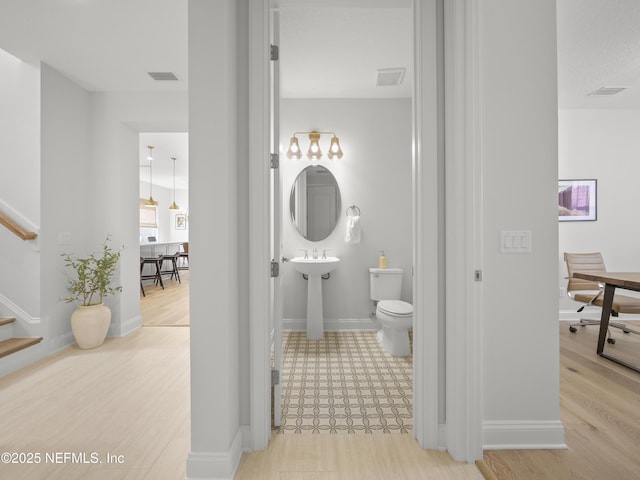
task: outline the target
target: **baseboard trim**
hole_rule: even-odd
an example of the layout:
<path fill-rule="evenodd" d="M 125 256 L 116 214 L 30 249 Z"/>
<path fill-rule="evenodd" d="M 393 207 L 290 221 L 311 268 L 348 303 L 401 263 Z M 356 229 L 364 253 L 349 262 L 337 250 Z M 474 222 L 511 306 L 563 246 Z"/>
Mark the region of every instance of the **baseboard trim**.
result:
<path fill-rule="evenodd" d="M 251 429 L 249 425 L 240 425 L 240 429 L 242 437 L 242 452 L 249 452 L 253 451 Z"/>
<path fill-rule="evenodd" d="M 74 344 L 75 344 L 75 339 L 72 332 L 70 331 L 65 333 L 56 337 L 50 341 L 49 355 L 54 354 Z"/>
<path fill-rule="evenodd" d="M 380 327 L 376 320 L 369 318 L 363 319 L 324 319 L 324 331 L 330 331 L 357 330 L 378 330 Z M 298 331 L 306 331 L 306 319 L 283 319 L 283 330 Z"/>
<path fill-rule="evenodd" d="M 574 310 L 559 310 L 559 320 L 562 321 L 578 322 L 582 318 L 586 318 L 598 321 L 600 318 L 600 313 L 596 311 L 582 312 L 577 312 Z M 640 315 L 632 314 L 622 314 L 618 317 L 611 317 L 613 322 L 614 321 L 620 322 L 624 323 L 624 321 L 636 321 L 640 320 Z"/>
<path fill-rule="evenodd" d="M 564 441 L 564 429 L 560 421 L 533 421 L 527 422 L 505 421 L 485 421 L 483 424 L 483 449 L 488 450 L 521 449 L 566 449 L 568 448 Z"/>
<path fill-rule="evenodd" d="M 142 327 L 142 315 L 136 315 L 123 323 L 115 324 L 112 323 L 109 329 L 107 336 L 110 337 L 120 337 L 125 336 L 134 331 Z"/>
<path fill-rule="evenodd" d="M 230 480 L 234 477 L 242 455 L 243 435 L 245 429 L 241 426 L 237 431 L 235 436 L 228 451 L 224 452 L 190 452 L 187 459 L 187 480 Z"/>

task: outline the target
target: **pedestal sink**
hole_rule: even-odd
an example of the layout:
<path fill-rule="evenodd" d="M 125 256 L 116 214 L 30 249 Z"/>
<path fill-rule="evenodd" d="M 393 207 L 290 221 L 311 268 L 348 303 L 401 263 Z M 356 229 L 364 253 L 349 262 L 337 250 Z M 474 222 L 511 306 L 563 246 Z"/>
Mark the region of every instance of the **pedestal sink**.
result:
<path fill-rule="evenodd" d="M 307 317 L 307 337 L 311 340 L 324 339 L 323 308 L 322 285 L 322 275 L 328 274 L 336 269 L 340 260 L 338 257 L 314 258 L 294 257 L 291 261 L 297 271 L 308 276 Z"/>

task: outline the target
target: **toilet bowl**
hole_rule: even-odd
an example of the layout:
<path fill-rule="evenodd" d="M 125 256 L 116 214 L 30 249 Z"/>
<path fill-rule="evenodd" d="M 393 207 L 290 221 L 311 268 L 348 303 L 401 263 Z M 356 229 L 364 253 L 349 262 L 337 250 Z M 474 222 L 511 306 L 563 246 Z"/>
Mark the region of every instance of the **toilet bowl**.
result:
<path fill-rule="evenodd" d="M 378 340 L 384 351 L 393 356 L 411 356 L 411 350 L 408 332 L 413 323 L 413 306 L 409 303 L 400 300 L 403 270 L 399 268 L 382 269 L 378 268 L 370 268 L 370 297 L 376 307 L 375 315 L 382 327 L 377 335 Z"/>
<path fill-rule="evenodd" d="M 393 356 L 407 356 L 411 355 L 411 349 L 409 335 L 409 329 L 412 328 L 413 320 L 413 309 L 412 305 L 406 302 L 398 300 L 385 300 L 377 302 L 376 317 L 382 327 L 377 334 L 377 339 L 384 351 Z"/>

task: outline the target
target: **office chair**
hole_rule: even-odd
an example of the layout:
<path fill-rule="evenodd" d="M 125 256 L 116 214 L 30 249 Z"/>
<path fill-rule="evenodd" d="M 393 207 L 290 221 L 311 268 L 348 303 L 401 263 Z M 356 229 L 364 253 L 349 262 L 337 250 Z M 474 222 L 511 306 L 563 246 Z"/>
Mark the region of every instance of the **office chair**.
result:
<path fill-rule="evenodd" d="M 602 307 L 604 298 L 604 285 L 581 279 L 573 278 L 573 274 L 577 272 L 587 273 L 607 271 L 602 256 L 598 251 L 597 253 L 564 253 L 564 257 L 567 267 L 568 275 L 567 294 L 573 300 L 584 304 L 576 311 L 581 313 L 586 306 L 597 306 Z M 611 316 L 618 317 L 619 313 L 634 314 L 640 314 L 640 299 L 615 293 L 613 302 Z M 600 320 L 582 319 L 578 322 L 570 325 L 569 330 L 573 333 L 577 332 L 577 326 L 600 325 Z M 625 333 L 629 333 L 633 331 L 624 324 L 616 322 L 610 322 L 608 326 L 620 329 Z M 611 335 L 610 329 L 608 332 L 607 342 L 615 345 L 615 340 Z"/>

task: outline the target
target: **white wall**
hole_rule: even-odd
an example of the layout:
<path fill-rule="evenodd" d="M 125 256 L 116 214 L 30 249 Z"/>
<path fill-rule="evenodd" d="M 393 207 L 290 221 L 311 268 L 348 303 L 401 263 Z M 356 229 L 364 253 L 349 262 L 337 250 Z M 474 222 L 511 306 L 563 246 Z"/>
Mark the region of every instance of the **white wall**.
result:
<path fill-rule="evenodd" d="M 40 67 L 22 61 L 0 49 L 0 97 L 2 108 L 0 112 L 0 137 L 3 151 L 2 160 L 3 172 L 10 172 L 19 169 L 22 173 L 18 175 L 3 174 L 0 178 L 0 196 L 29 220 L 39 226 L 40 220 L 40 144 L 39 140 L 40 132 Z"/>
<path fill-rule="evenodd" d="M 246 161 L 238 141 L 238 120 L 247 114 L 239 108 L 238 98 L 246 95 L 246 91 L 238 91 L 245 81 L 238 77 L 239 62 L 246 57 L 246 51 L 239 53 L 238 39 L 247 37 L 248 30 L 238 31 L 238 9 L 246 7 L 246 2 L 197 0 L 189 0 L 189 153 L 190 205 L 190 282 L 191 356 L 191 444 L 186 474 L 190 478 L 231 478 L 241 453 L 240 412 L 241 367 L 240 328 L 247 320 L 239 316 L 240 283 L 248 283 L 238 258 L 248 256 L 246 251 L 240 251 L 239 231 L 247 217 L 240 218 L 239 165 Z"/>
<path fill-rule="evenodd" d="M 582 253 L 602 251 L 608 271 L 640 271 L 640 256 L 638 252 L 638 239 L 640 235 L 640 226 L 635 210 L 640 203 L 640 191 L 637 180 L 640 176 L 640 164 L 637 159 L 640 148 L 640 109 L 561 109 L 559 113 L 559 154 L 558 177 L 562 179 L 597 179 L 597 222 L 559 222 L 559 239 L 558 276 L 560 288 L 560 319 L 573 319 L 577 317 L 576 310 L 577 304 L 566 298 L 566 266 L 563 259 L 563 252 Z"/>
<path fill-rule="evenodd" d="M 54 349 L 73 342 L 70 326 L 70 316 L 77 305 L 61 302 L 68 294 L 66 287 L 73 273 L 64 267 L 64 261 L 60 255 L 63 251 L 81 255 L 98 250 L 100 244 L 92 245 L 90 236 L 93 198 L 91 189 L 90 160 L 89 93 L 46 65 L 42 64 L 42 224 L 41 240 L 42 264 L 42 291 L 43 313 L 49 318 L 51 339 Z M 64 232 L 71 235 L 69 244 L 60 244 L 59 235 Z"/>
<path fill-rule="evenodd" d="M 0 49 L 0 145 L 2 145 L 0 185 L 0 210 L 28 230 L 38 231 L 40 227 L 40 72 L 39 65 L 26 64 Z M 40 239 L 24 242 L 4 227 L 0 227 L 0 270 L 7 273 L 0 276 L 0 293 L 32 317 L 39 318 L 41 309 L 39 285 L 40 256 L 36 249 Z"/>
<path fill-rule="evenodd" d="M 483 280 L 484 300 L 483 323 L 484 355 L 483 375 L 484 387 L 484 446 L 563 444 L 563 431 L 559 419 L 559 345 L 557 315 L 558 307 L 557 279 L 558 237 L 557 206 L 557 134 L 555 1 L 488 0 L 479 4 L 480 26 L 478 49 L 481 117 L 480 152 L 483 169 Z M 532 232 L 532 252 L 528 254 L 501 254 L 499 248 L 500 230 L 528 230 Z"/>
<path fill-rule="evenodd" d="M 338 269 L 331 273 L 331 279 L 323 280 L 324 318 L 340 320 L 367 319 L 374 308 L 369 296 L 369 268 L 378 264 L 379 251 L 384 250 L 389 267 L 403 267 L 403 301 L 412 302 L 412 208 L 411 99 L 283 99 L 281 106 L 281 154 L 283 254 L 290 258 L 304 254 L 299 249 L 330 249 L 327 254 L 341 258 Z M 312 163 L 307 159 L 308 135 L 299 135 L 299 145 L 305 153 L 300 160 L 288 159 L 285 154 L 293 131 L 333 131 L 339 136 L 344 156 L 339 160 L 327 160 L 326 153 L 331 136 L 322 136 L 320 142 L 325 155 L 319 164 L 329 169 L 337 180 L 341 195 L 341 205 L 336 229 L 327 239 L 316 242 L 306 240 L 293 226 L 289 209 L 289 195 L 297 174 Z M 306 293 L 307 283 L 290 263 L 282 265 L 285 319 L 306 319 Z M 361 209 L 362 242 L 350 246 L 345 243 L 346 209 L 353 203 Z"/>

